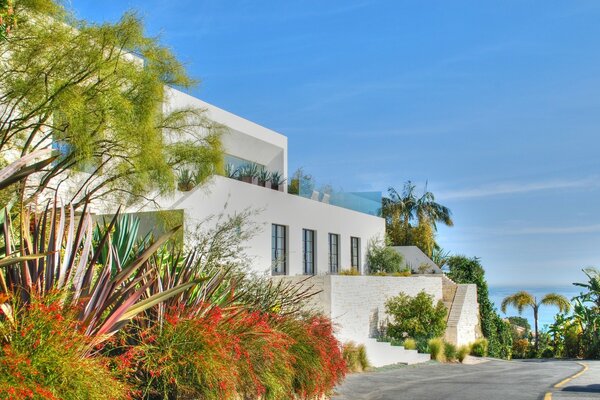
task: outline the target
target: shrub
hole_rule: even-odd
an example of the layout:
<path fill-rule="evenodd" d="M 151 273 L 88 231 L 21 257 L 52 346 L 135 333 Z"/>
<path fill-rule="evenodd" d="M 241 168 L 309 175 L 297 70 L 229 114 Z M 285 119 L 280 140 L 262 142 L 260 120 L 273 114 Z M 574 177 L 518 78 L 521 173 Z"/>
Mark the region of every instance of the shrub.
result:
<path fill-rule="evenodd" d="M 347 368 L 349 372 L 361 372 L 367 370 L 370 366 L 367 356 L 365 346 L 361 344 L 359 345 L 351 341 L 345 343 L 342 350 L 343 358 L 346 363 Z"/>
<path fill-rule="evenodd" d="M 407 350 L 416 350 L 417 348 L 417 342 L 413 339 L 409 338 L 404 341 L 404 348 Z"/>
<path fill-rule="evenodd" d="M 75 311 L 62 312 L 63 306 L 58 302 L 43 302 L 38 299 L 33 301 L 26 307 L 20 308 L 13 323 L 6 319 L 0 322 L 0 398 L 21 399 L 101 400 L 106 399 L 125 399 L 127 394 L 125 385 L 119 382 L 107 368 L 103 357 L 88 355 L 92 347 L 91 339 L 80 332 L 74 318 Z"/>
<path fill-rule="evenodd" d="M 447 361 L 455 361 L 457 357 L 457 350 L 455 345 L 451 343 L 445 342 L 444 343 L 444 356 Z"/>
<path fill-rule="evenodd" d="M 436 338 L 428 341 L 429 352 L 432 360 L 435 360 L 439 362 L 443 362 L 444 360 L 444 341 L 440 338 Z"/>
<path fill-rule="evenodd" d="M 320 398 L 328 393 L 345 378 L 346 367 L 342 354 L 340 345 L 333 335 L 333 330 L 330 321 L 323 317 L 315 316 L 305 321 L 294 319 L 285 319 L 281 321 L 281 331 L 285 332 L 291 339 L 293 343 L 290 347 L 290 353 L 294 361 L 293 366 L 294 373 L 293 386 L 294 393 L 301 398 Z"/>
<path fill-rule="evenodd" d="M 554 352 L 552 348 L 548 347 L 547 347 L 541 352 L 540 357 L 543 358 L 553 358 L 554 356 Z"/>
<path fill-rule="evenodd" d="M 463 345 L 458 348 L 456 355 L 458 361 L 462 363 L 467 356 L 468 356 L 471 351 L 471 347 L 468 345 Z"/>
<path fill-rule="evenodd" d="M 447 311 L 443 303 L 439 300 L 434 307 L 433 296 L 422 291 L 414 298 L 402 293 L 385 301 L 386 312 L 392 320 L 388 325 L 387 335 L 392 338 L 403 339 L 406 335 L 415 338 L 422 338 L 425 340 L 443 335 L 446 328 L 446 315 Z"/>
<path fill-rule="evenodd" d="M 528 339 L 519 339 L 513 342 L 512 354 L 514 358 L 527 358 L 530 350 L 530 345 Z"/>
<path fill-rule="evenodd" d="M 370 361 L 369 363 L 366 347 L 362 344 L 358 346 L 358 358 L 363 371 L 368 370 L 371 366 Z"/>
<path fill-rule="evenodd" d="M 479 357 L 486 357 L 488 354 L 488 343 L 487 339 L 483 338 L 479 338 L 481 339 L 478 339 L 472 344 L 471 349 L 471 355 Z"/>
<path fill-rule="evenodd" d="M 114 357 L 114 366 L 121 374 L 123 378 L 137 385 L 138 393 L 145 399 L 165 399 L 178 397 L 212 399 L 232 399 L 236 392 L 236 382 L 233 377 L 237 375 L 236 365 L 230 338 L 221 331 L 222 323 L 220 309 L 216 308 L 202 318 L 181 318 L 167 313 L 163 327 L 157 325 L 140 333 L 140 342 L 136 345 L 126 346 L 128 338 L 124 337 L 117 347 L 126 350 Z"/>
<path fill-rule="evenodd" d="M 357 268 L 351 268 L 349 269 L 345 269 L 338 272 L 338 275 L 347 276 L 359 276 L 361 275 Z"/>
<path fill-rule="evenodd" d="M 369 273 L 373 274 L 378 273 L 382 273 L 391 274 L 399 272 L 403 269 L 403 256 L 392 248 L 387 246 L 380 241 L 372 240 L 369 243 L 367 255 L 367 260 L 369 269 Z"/>
<path fill-rule="evenodd" d="M 477 284 L 477 298 L 479 307 L 481 327 L 483 335 L 489 342 L 489 356 L 510 359 L 512 347 L 512 329 L 509 323 L 505 322 L 498 314 L 495 309 L 494 305 L 490 300 L 488 286 L 485 276 L 485 271 L 478 258 L 470 258 L 463 256 L 453 256 L 448 259 L 447 263 L 449 270 L 448 277 L 458 284 Z"/>

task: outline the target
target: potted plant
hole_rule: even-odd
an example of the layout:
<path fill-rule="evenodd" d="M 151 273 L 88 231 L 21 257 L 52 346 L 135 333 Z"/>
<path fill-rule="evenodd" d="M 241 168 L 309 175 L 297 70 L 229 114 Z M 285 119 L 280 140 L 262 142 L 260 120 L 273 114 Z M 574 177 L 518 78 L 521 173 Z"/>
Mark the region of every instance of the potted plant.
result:
<path fill-rule="evenodd" d="M 256 164 L 252 163 L 253 164 L 247 164 L 240 168 L 239 173 L 239 175 L 242 181 L 248 183 L 256 183 L 257 178 L 258 174 L 258 168 Z"/>
<path fill-rule="evenodd" d="M 274 172 L 272 173 L 271 174 L 271 187 L 274 191 L 275 190 L 283 191 L 284 185 L 283 186 L 284 181 L 281 174 L 278 172 Z"/>
<path fill-rule="evenodd" d="M 178 190 L 185 192 L 192 190 L 195 185 L 195 181 L 194 177 L 192 173 L 189 169 L 184 169 L 179 172 L 178 177 Z"/>
<path fill-rule="evenodd" d="M 235 165 L 230 163 L 225 166 L 225 176 L 229 178 L 236 179 L 238 178 L 239 174 L 239 169 L 235 167 Z"/>
<path fill-rule="evenodd" d="M 267 186 L 267 182 L 270 181 L 271 177 L 271 173 L 263 167 L 259 170 L 258 175 L 258 184 L 261 186 L 265 187 Z"/>

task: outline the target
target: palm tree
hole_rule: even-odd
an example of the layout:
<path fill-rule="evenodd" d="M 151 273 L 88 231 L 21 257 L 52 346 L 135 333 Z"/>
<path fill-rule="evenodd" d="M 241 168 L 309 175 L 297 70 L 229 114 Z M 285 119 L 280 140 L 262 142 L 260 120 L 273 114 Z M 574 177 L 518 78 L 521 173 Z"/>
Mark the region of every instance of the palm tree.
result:
<path fill-rule="evenodd" d="M 502 302 L 501 307 L 502 312 L 506 313 L 507 306 L 510 305 L 516 308 L 521 315 L 525 307 L 531 307 L 534 315 L 535 337 L 535 345 L 536 351 L 539 350 L 539 341 L 538 318 L 539 309 L 541 305 L 554 306 L 558 307 L 560 312 L 568 312 L 572 306 L 569 301 L 565 296 L 555 293 L 551 293 L 547 294 L 538 302 L 536 297 L 526 291 L 520 291 L 512 295 L 505 297 Z"/>
<path fill-rule="evenodd" d="M 448 226 L 453 226 L 450 209 L 436 202 L 434 194 L 427 190 L 427 183 L 424 192 L 420 197 L 416 194 L 416 185 L 409 180 L 405 184 L 401 193 L 392 187 L 388 188 L 388 197 L 382 198 L 382 207 L 381 212 L 382 216 L 386 221 L 387 232 L 391 240 L 393 245 L 410 245 L 414 244 L 411 235 L 414 222 L 418 226 L 424 224 L 430 225 L 435 233 L 437 230 L 437 223 L 442 223 Z"/>

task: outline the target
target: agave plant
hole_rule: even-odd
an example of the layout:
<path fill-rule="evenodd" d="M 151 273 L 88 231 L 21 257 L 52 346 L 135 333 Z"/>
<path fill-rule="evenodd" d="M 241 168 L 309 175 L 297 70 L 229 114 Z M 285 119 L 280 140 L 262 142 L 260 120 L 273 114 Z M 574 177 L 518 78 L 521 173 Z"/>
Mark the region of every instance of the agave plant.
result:
<path fill-rule="evenodd" d="M 254 163 L 250 163 L 245 165 L 240 168 L 239 175 L 241 179 L 245 182 L 251 183 L 254 179 L 258 177 L 258 168 L 257 164 Z"/>
<path fill-rule="evenodd" d="M 195 186 L 196 182 L 194 175 L 189 169 L 182 169 L 178 175 L 178 190 L 185 192 L 192 190 Z"/>
<path fill-rule="evenodd" d="M 224 170 L 225 174 L 226 177 L 235 179 L 238 177 L 239 173 L 239 169 L 233 164 L 230 163 L 226 165 Z"/>
<path fill-rule="evenodd" d="M 280 186 L 282 186 L 283 182 L 283 178 L 281 173 L 277 172 L 273 172 L 272 174 L 271 172 L 271 188 L 275 190 L 279 190 Z"/>
<path fill-rule="evenodd" d="M 261 168 L 258 172 L 258 182 L 260 186 L 266 187 L 266 183 L 271 179 L 271 174 L 265 167 L 261 167 Z"/>
<path fill-rule="evenodd" d="M 97 337 L 98 341 L 102 341 L 127 323 L 131 318 L 163 301 L 184 291 L 198 282 L 192 281 L 170 288 L 155 295 L 142 297 L 157 278 L 148 261 L 179 227 L 175 228 L 144 248 L 140 253 L 123 261 L 119 256 L 119 247 L 113 244 L 112 233 L 119 215 L 114 216 L 94 246 L 92 217 L 85 207 L 81 214 L 77 214 L 72 206 L 59 208 L 54 203 L 39 214 L 31 210 L 25 210 L 21 218 L 29 229 L 22 229 L 22 237 L 16 241 L 11 229 L 11 218 L 5 208 L 3 230 L 4 242 L 0 254 L 0 294 L 4 295 L 3 309 L 13 307 L 8 305 L 11 299 L 20 299 L 25 305 L 34 298 L 59 293 L 64 309 L 78 308 L 82 330 L 88 335 Z M 98 262 L 103 257 L 103 263 Z"/>

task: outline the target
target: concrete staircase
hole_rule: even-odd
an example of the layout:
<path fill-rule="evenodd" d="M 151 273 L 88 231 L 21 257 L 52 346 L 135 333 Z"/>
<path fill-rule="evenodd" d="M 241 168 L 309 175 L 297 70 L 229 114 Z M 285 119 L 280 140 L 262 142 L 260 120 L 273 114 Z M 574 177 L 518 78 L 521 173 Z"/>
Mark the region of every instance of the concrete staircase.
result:
<path fill-rule="evenodd" d="M 453 301 L 449 310 L 447 322 L 446 336 L 446 340 L 452 343 L 457 343 L 457 338 L 458 332 L 457 330 L 462 311 L 464 305 L 467 292 L 468 288 L 468 285 L 456 285 L 456 290 Z"/>
<path fill-rule="evenodd" d="M 457 289 L 458 285 L 446 276 L 444 275 L 442 279 L 442 294 L 443 296 L 442 300 L 448 311 L 448 316 L 449 316 Z"/>
<path fill-rule="evenodd" d="M 430 354 L 421 354 L 414 350 L 407 350 L 400 346 L 393 346 L 386 342 L 379 342 L 375 339 L 368 339 L 365 343 L 368 359 L 373 367 L 380 367 L 393 364 L 405 364 L 410 365 L 425 362 L 430 360 Z"/>

